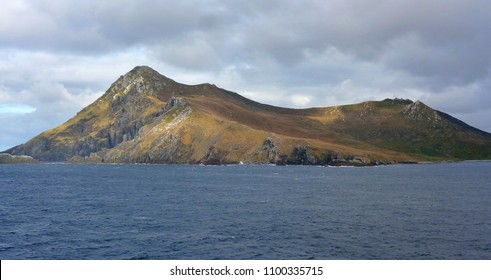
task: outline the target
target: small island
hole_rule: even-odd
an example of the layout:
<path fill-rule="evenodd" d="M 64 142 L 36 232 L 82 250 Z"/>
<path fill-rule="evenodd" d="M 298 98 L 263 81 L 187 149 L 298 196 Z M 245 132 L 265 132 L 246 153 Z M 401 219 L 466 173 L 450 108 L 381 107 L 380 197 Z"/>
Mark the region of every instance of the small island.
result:
<path fill-rule="evenodd" d="M 100 163 L 170 163 L 219 165 L 224 164 L 270 164 L 283 165 L 366 166 L 382 164 L 474 160 L 491 160 L 491 134 L 470 126 L 447 114 L 431 108 L 420 101 L 395 98 L 349 105 L 300 109 L 283 108 L 259 103 L 211 84 L 185 85 L 166 77 L 146 66 L 138 66 L 114 82 L 102 96 L 62 125 L 44 132 L 25 143 L 7 150 L 3 162 L 31 162 L 35 160 L 47 162 Z"/>

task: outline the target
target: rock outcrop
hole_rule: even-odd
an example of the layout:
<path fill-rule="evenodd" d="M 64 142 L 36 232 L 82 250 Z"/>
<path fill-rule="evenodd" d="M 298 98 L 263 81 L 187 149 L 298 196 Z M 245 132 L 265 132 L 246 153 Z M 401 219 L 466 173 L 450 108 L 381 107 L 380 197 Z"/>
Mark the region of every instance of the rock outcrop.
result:
<path fill-rule="evenodd" d="M 22 155 L 18 156 L 13 155 L 6 153 L 0 153 L 0 164 L 28 164 L 39 163 L 38 161 L 29 156 Z"/>

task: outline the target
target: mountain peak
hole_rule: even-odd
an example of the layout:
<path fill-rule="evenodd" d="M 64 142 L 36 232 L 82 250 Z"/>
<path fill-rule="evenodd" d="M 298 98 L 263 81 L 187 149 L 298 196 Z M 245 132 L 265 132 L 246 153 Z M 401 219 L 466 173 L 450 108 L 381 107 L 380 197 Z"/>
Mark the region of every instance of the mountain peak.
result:
<path fill-rule="evenodd" d="M 158 75 L 162 75 L 152 68 L 148 66 L 142 65 L 144 66 L 137 66 L 135 67 L 125 75 L 134 75 L 147 76 Z"/>
<path fill-rule="evenodd" d="M 131 71 L 120 77 L 125 79 L 126 80 L 132 80 L 142 78 L 153 80 L 153 81 L 164 80 L 175 82 L 171 79 L 167 77 L 164 76 L 152 68 L 148 66 L 136 66 Z"/>
<path fill-rule="evenodd" d="M 158 97 L 160 92 L 164 91 L 165 89 L 174 88 L 179 84 L 173 80 L 162 75 L 158 72 L 150 67 L 146 66 L 137 66 L 124 75 L 120 76 L 118 80 L 114 82 L 108 90 L 105 95 L 114 99 L 128 95 L 135 96 L 149 95 L 150 96 Z"/>
<path fill-rule="evenodd" d="M 392 98 L 387 98 L 380 102 L 395 104 L 403 104 L 405 105 L 415 103 L 411 100 L 410 99 L 398 98 L 390 99 Z"/>

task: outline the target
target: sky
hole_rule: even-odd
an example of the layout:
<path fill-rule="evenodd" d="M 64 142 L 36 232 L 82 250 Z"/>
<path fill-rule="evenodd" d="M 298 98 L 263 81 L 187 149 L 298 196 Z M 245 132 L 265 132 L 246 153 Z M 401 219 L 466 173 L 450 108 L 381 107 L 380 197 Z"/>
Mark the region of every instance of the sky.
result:
<path fill-rule="evenodd" d="M 279 106 L 297 108 L 333 106 L 389 98 L 404 98 L 421 101 L 433 108 L 450 114 L 480 129 L 491 133 L 491 0 L 379 0 L 375 1 L 359 0 L 201 0 L 197 1 L 135 0 L 58 1 L 52 0 L 0 0 L 0 151 L 25 142 L 45 130 L 61 124 L 103 94 L 116 79 L 138 65 L 147 65 L 168 77 L 184 84 L 212 83 L 257 101 Z"/>

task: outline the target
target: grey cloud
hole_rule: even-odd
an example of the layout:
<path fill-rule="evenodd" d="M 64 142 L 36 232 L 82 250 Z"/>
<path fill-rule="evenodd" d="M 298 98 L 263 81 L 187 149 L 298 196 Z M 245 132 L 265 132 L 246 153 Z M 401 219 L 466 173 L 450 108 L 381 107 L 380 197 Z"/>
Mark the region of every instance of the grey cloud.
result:
<path fill-rule="evenodd" d="M 481 1 L 406 1 L 302 1 L 301 3 L 293 2 L 275 9 L 257 13 L 242 29 L 245 44 L 256 52 L 264 52 L 275 58 L 278 63 L 286 67 L 303 61 L 302 54 L 305 49 L 318 51 L 332 46 L 363 61 L 378 63 L 390 69 L 406 71 L 410 74 L 425 78 L 427 86 L 443 86 L 453 83 L 465 84 L 487 75 L 491 56 L 491 35 L 487 26 L 491 26 L 491 19 L 486 11 L 491 10 L 491 2 Z"/>
<path fill-rule="evenodd" d="M 115 49 L 147 44 L 165 39 L 170 41 L 184 33 L 194 30 L 214 28 L 214 23 L 225 18 L 216 14 L 215 6 L 199 1 L 158 1 L 154 0 L 136 1 L 59 1 L 41 0 L 22 5 L 7 6 L 11 18 L 3 19 L 4 23 L 0 29 L 1 37 L 0 41 L 1 45 L 36 50 L 55 50 L 67 53 L 81 53 L 94 54 L 114 51 Z M 24 18 L 20 25 L 14 18 Z"/>
<path fill-rule="evenodd" d="M 208 34 L 206 35 L 199 32 L 196 32 L 182 38 L 176 39 L 171 42 L 156 44 L 151 47 L 151 55 L 158 59 L 182 68 L 202 71 L 214 70 L 215 71 L 223 67 L 226 60 L 220 56 L 220 51 L 218 48 L 224 47 L 215 45 Z"/>
<path fill-rule="evenodd" d="M 427 86 L 443 86 L 449 83 L 465 84 L 487 75 L 491 57 L 491 38 L 488 27 L 491 23 L 491 19 L 486 11 L 491 10 L 491 2 L 486 1 L 387 1 L 203 1 L 145 1 L 35 1 L 33 6 L 7 9 L 18 17 L 22 13 L 29 14 L 25 21 L 19 24 L 11 20 L 0 30 L 2 45 L 36 49 L 83 53 L 107 53 L 119 49 L 145 45 L 161 60 L 183 68 L 207 68 L 216 72 L 235 62 L 243 62 L 260 65 L 266 56 L 282 67 L 290 67 L 303 62 L 305 50 L 321 51 L 332 46 L 359 60 L 383 64 L 388 68 L 405 71 L 410 74 L 426 78 Z"/>
<path fill-rule="evenodd" d="M 451 112 L 467 114 L 477 112 L 488 110 L 491 108 L 491 96 L 489 93 L 491 89 L 491 77 L 465 86 L 450 86 L 440 92 L 435 92 L 428 96 L 427 101 L 438 106 L 443 110 Z"/>

